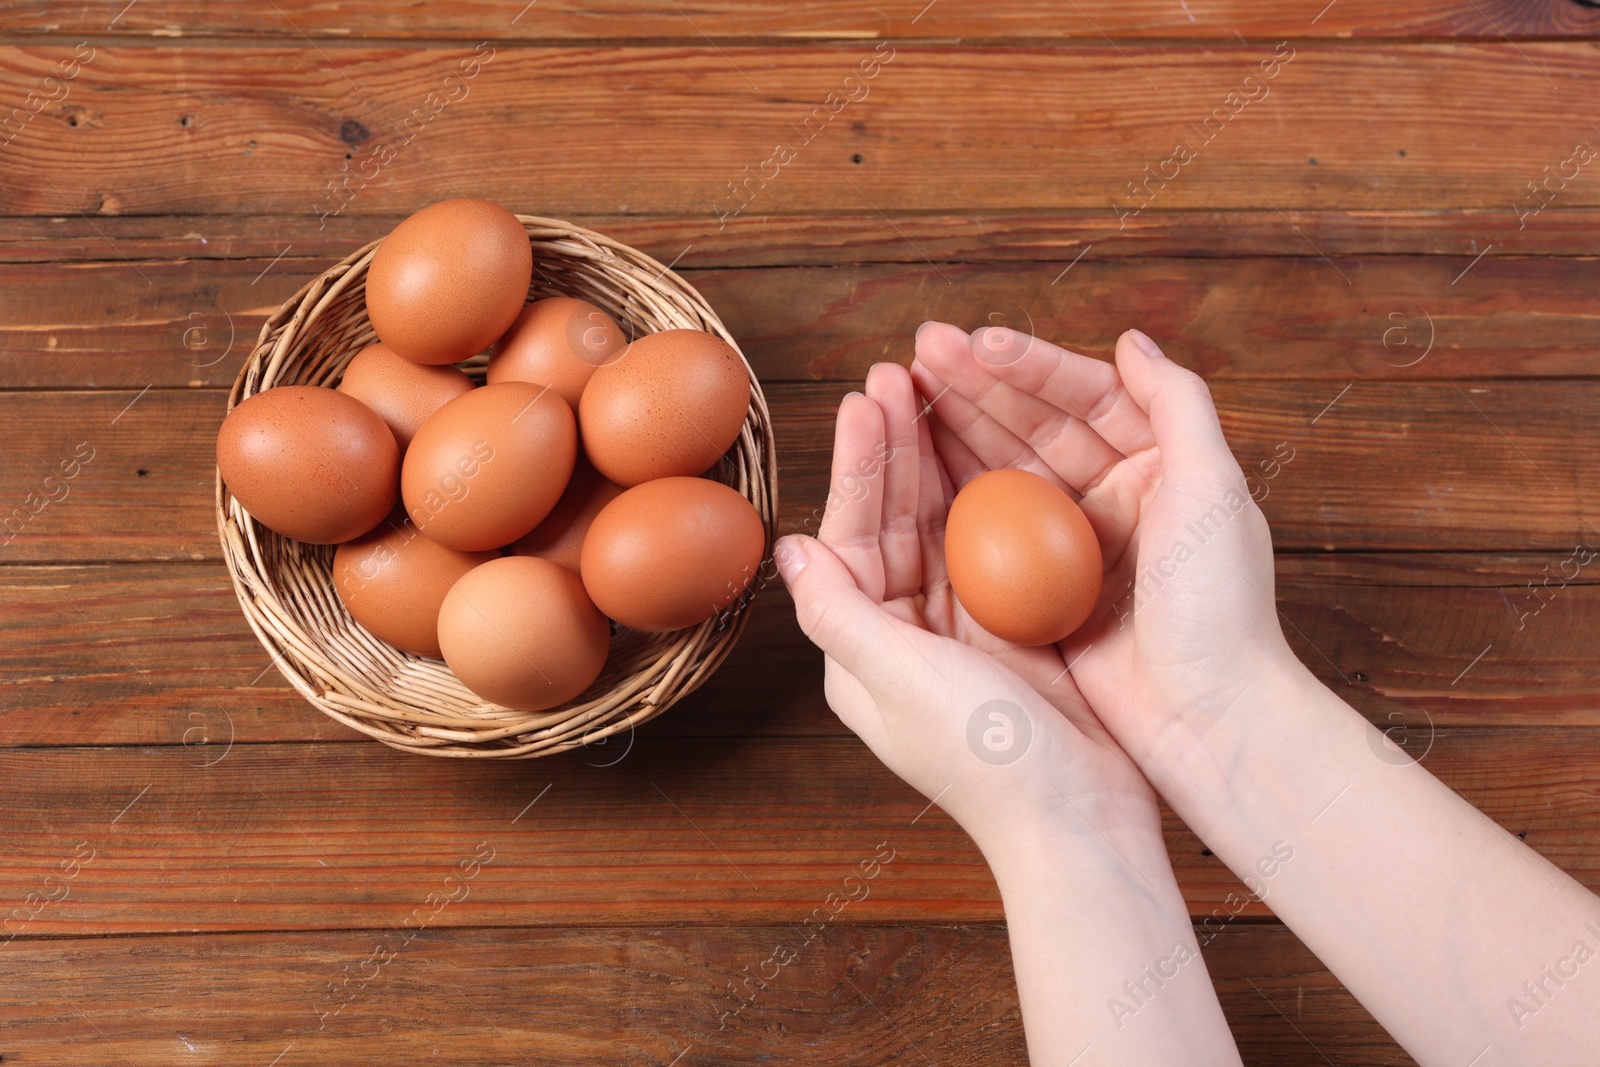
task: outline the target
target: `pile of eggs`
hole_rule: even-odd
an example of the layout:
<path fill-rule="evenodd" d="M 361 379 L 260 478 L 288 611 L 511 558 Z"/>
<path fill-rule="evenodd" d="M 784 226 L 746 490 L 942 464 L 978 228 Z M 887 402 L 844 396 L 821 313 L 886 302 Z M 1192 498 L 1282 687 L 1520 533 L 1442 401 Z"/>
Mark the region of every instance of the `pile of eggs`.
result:
<path fill-rule="evenodd" d="M 460 199 L 435 203 L 406 219 L 378 246 L 367 271 L 365 305 L 378 342 L 352 357 L 337 388 L 295 385 L 270 388 L 242 401 L 225 418 L 218 435 L 216 460 L 226 487 L 255 520 L 279 534 L 312 544 L 336 544 L 332 582 L 345 609 L 370 634 L 404 652 L 443 659 L 462 683 L 484 700 L 515 709 L 542 710 L 569 702 L 590 687 L 602 673 L 616 625 L 660 633 L 698 625 L 737 602 L 748 589 L 765 550 L 765 523 L 744 495 L 704 476 L 739 438 L 750 399 L 749 374 L 737 350 L 709 332 L 674 328 L 629 340 L 599 307 L 568 296 L 526 302 L 534 264 L 528 235 L 514 214 L 487 201 Z M 477 387 L 456 364 L 492 346 L 485 384 Z"/>

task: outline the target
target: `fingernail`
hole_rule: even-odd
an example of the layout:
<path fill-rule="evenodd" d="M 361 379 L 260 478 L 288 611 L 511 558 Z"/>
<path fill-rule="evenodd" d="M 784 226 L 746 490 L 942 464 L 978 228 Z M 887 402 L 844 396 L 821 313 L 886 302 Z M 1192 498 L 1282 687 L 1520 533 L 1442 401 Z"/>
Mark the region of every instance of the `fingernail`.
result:
<path fill-rule="evenodd" d="M 809 562 L 803 540 L 793 535 L 780 538 L 774 548 L 774 561 L 786 585 L 790 587 Z"/>
<path fill-rule="evenodd" d="M 1142 332 L 1136 329 L 1129 329 L 1126 334 L 1143 353 L 1152 358 L 1162 358 L 1163 354 L 1161 350 L 1152 339 Z"/>
<path fill-rule="evenodd" d="M 929 327 L 936 324 L 934 320 L 926 320 L 916 329 L 916 339 L 920 339 L 921 334 Z"/>

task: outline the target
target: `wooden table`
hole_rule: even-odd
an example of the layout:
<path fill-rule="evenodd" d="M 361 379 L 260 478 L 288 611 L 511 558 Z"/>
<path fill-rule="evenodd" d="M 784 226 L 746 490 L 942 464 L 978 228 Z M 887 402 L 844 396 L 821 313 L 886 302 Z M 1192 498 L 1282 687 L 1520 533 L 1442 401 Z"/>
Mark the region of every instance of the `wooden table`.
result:
<path fill-rule="evenodd" d="M 428 5 L 0 0 L 0 522 L 0 1051 L 7 1064 L 128 1063 L 1021 1063 L 1025 1051 L 997 893 L 982 859 L 954 822 L 884 770 L 825 708 L 819 666 L 779 589 L 764 592 L 739 650 L 706 689 L 620 746 L 530 762 L 434 760 L 392 752 L 322 718 L 288 689 L 244 624 L 220 561 L 211 508 L 214 435 L 230 385 L 266 313 L 332 261 L 432 200 L 470 194 L 596 227 L 674 264 L 725 317 L 764 381 L 777 425 L 785 529 L 803 525 L 824 500 L 832 408 L 876 359 L 908 360 L 918 322 L 1009 323 L 1102 355 L 1120 330 L 1137 324 L 1209 378 L 1236 453 L 1267 493 L 1286 630 L 1312 669 L 1453 787 L 1591 887 L 1600 885 L 1600 570 L 1571 562 L 1575 547 L 1600 545 L 1597 344 L 1600 212 L 1600 148 L 1600 10 L 1565 0 L 1321 0 L 784 2 L 493 0 Z M 1258 905 L 1176 818 L 1167 839 L 1196 922 L 1218 915 L 1205 955 L 1249 1064 L 1410 1062 L 1302 945 Z M 879 858 L 860 899 L 843 879 Z"/>

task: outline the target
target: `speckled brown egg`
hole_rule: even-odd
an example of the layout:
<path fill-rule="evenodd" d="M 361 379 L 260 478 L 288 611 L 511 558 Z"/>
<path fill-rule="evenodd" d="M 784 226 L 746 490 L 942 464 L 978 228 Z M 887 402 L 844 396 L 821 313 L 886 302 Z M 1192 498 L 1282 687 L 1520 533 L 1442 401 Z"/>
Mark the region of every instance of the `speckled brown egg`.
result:
<path fill-rule="evenodd" d="M 372 259 L 366 275 L 366 303 L 372 327 L 384 343 L 402 357 L 424 365 L 460 362 L 489 346 L 511 326 L 525 302 L 532 274 L 532 251 L 526 231 L 513 214 L 497 204 L 477 199 L 455 199 L 438 202 L 411 215 L 383 239 Z"/>
<path fill-rule="evenodd" d="M 324 387 L 290 385 L 269 389 L 241 401 L 224 419 L 217 437 L 217 464 L 227 489 L 257 521 L 280 534 L 311 543 L 339 543 L 364 534 L 383 520 L 396 503 L 400 453 L 393 435 L 379 415 L 355 398 Z"/>
<path fill-rule="evenodd" d="M 710 469 L 737 440 L 751 399 L 748 369 L 737 351 L 718 337 L 697 330 L 677 329 L 650 334 L 636 340 L 610 363 L 595 371 L 580 400 L 579 419 L 585 451 L 601 474 L 620 485 L 633 486 L 654 478 L 700 475 Z"/>
<path fill-rule="evenodd" d="M 580 572 L 582 544 L 593 519 L 608 503 L 623 492 L 623 488 L 600 475 L 586 458 L 580 454 L 570 480 L 554 510 L 529 533 L 509 547 L 512 554 L 537 556 L 551 560 L 576 573 Z"/>
<path fill-rule="evenodd" d="M 577 453 L 577 432 L 572 409 L 551 388 L 518 382 L 505 382 L 474 389 L 445 404 L 424 423 L 407 450 L 401 473 L 401 492 L 409 515 L 426 536 L 444 545 L 463 551 L 483 551 L 510 544 L 537 526 L 557 504 L 572 474 Z"/>
<path fill-rule="evenodd" d="M 1023 645 L 1048 645 L 1068 637 L 1086 622 L 1099 600 L 1103 573 L 1102 555 L 1094 530 L 1078 504 L 1063 490 L 1036 473 L 1003 468 L 977 475 L 960 490 L 949 509 L 945 533 L 945 553 L 948 578 L 959 602 L 980 626 L 1002 639 Z"/>
<path fill-rule="evenodd" d="M 508 556 L 489 561 L 466 574 L 451 588 L 438 614 L 438 635 L 446 663 L 465 686 L 484 700 L 514 709 L 542 710 L 564 704 L 581 694 L 599 677 L 609 649 L 610 629 L 606 619 L 588 598 L 578 577 L 561 566 L 537 557 Z"/>
<path fill-rule="evenodd" d="M 394 435 L 402 455 L 422 423 L 445 403 L 474 387 L 471 380 L 456 367 L 421 365 L 405 359 L 380 342 L 366 347 L 352 359 L 344 371 L 338 390 L 363 402 L 381 417 Z"/>
<path fill-rule="evenodd" d="M 397 510 L 370 532 L 343 544 L 335 552 L 332 574 L 336 593 L 353 618 L 375 636 L 404 651 L 435 659 L 441 656 L 437 626 L 440 607 L 454 583 L 472 569 L 499 556 L 494 552 L 464 553 L 441 545 L 422 535 L 402 511 Z"/>
<path fill-rule="evenodd" d="M 591 303 L 571 297 L 551 297 L 527 304 L 508 331 L 495 344 L 487 369 L 487 382 L 521 381 L 552 386 L 575 410 L 591 375 L 627 345 L 627 339 L 615 320 Z"/>
<path fill-rule="evenodd" d="M 748 588 L 763 558 L 766 527 L 753 505 L 735 489 L 717 482 L 695 477 L 669 477 L 648 481 L 627 490 L 603 508 L 590 527 L 582 547 L 581 576 L 590 596 L 603 612 L 621 624 L 643 631 L 665 632 L 699 624 L 735 602 Z"/>

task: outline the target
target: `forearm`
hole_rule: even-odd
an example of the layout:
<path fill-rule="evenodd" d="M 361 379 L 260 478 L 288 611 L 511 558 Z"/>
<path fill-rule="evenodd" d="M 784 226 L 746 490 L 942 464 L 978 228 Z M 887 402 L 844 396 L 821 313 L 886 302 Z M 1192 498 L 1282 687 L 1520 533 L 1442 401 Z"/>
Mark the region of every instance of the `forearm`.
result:
<path fill-rule="evenodd" d="M 1600 1046 L 1600 901 L 1383 740 L 1382 735 L 1296 663 L 1277 668 L 1263 685 L 1185 754 L 1146 768 L 1158 790 L 1205 842 L 1260 895 L 1424 1067 L 1591 1064 Z"/>
<path fill-rule="evenodd" d="M 1040 1067 L 1108 1067 L 1119 1064 L 1164 1065 L 1237 1065 L 1240 1061 L 1200 953 L 1160 835 L 1158 818 L 1149 812 L 1155 828 L 1126 833 L 1109 817 L 1090 815 L 1096 825 L 1064 827 L 1059 834 L 1038 833 L 989 855 L 1003 899 L 1031 1061 Z"/>

